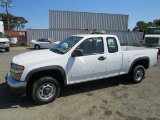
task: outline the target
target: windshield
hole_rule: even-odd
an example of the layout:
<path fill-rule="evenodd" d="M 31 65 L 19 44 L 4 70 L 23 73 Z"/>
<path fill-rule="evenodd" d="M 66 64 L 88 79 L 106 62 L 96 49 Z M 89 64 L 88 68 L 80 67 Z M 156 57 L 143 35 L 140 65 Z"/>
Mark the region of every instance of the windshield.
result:
<path fill-rule="evenodd" d="M 146 34 L 160 34 L 160 28 L 147 28 Z"/>
<path fill-rule="evenodd" d="M 58 44 L 55 46 L 53 46 L 55 47 L 51 49 L 51 51 L 62 54 L 66 53 L 77 43 L 82 39 L 82 37 L 72 36 L 70 37 L 69 37 L 63 40 Z"/>
<path fill-rule="evenodd" d="M 0 34 L 0 38 L 6 38 L 6 37 L 1 31 Z"/>

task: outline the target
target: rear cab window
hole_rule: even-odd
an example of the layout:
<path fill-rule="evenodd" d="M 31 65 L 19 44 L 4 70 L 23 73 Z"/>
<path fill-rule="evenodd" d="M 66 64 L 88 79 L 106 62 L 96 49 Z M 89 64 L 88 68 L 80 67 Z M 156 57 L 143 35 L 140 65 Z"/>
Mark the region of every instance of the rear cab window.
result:
<path fill-rule="evenodd" d="M 111 53 L 119 52 L 118 51 L 118 46 L 117 41 L 115 37 L 107 37 L 106 39 L 108 48 L 108 52 Z"/>

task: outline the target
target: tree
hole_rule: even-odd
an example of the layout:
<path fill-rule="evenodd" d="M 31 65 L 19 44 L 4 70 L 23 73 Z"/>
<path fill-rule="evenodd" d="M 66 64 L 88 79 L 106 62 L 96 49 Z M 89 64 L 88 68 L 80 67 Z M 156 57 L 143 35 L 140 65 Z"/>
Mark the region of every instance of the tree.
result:
<path fill-rule="evenodd" d="M 143 21 L 139 21 L 138 23 L 137 21 L 136 27 L 133 29 L 137 31 L 135 32 L 139 31 L 137 32 L 143 32 L 147 29 L 148 25 L 147 23 Z"/>
<path fill-rule="evenodd" d="M 147 23 L 143 21 L 139 21 L 137 22 L 135 27 L 133 28 L 133 32 L 145 32 L 148 27 L 160 27 L 160 19 L 157 19 L 152 22 L 149 22 Z"/>
<path fill-rule="evenodd" d="M 134 27 L 132 31 L 134 32 L 138 32 L 139 30 L 140 29 L 136 26 L 137 27 Z"/>
<path fill-rule="evenodd" d="M 23 17 L 15 16 L 11 15 L 13 14 L 8 14 L 9 21 L 10 25 L 10 30 L 21 30 L 25 28 L 25 24 L 29 22 Z M 0 17 L 1 19 L 4 23 L 4 29 L 7 30 L 8 30 L 8 29 L 7 14 L 3 13 L 0 13 Z"/>
<path fill-rule="evenodd" d="M 7 15 L 5 13 L 1 13 L 0 15 L 1 19 L 4 23 L 4 29 L 7 30 L 8 30 L 8 26 Z M 8 15 L 8 16 L 10 24 L 10 28 L 11 30 L 15 27 L 12 25 L 12 19 L 15 17 L 13 15 L 9 14 Z"/>
<path fill-rule="evenodd" d="M 15 28 L 18 30 L 24 29 L 25 25 L 23 25 L 29 22 L 23 17 L 15 17 L 14 20 Z"/>
<path fill-rule="evenodd" d="M 159 20 L 157 19 L 153 21 L 153 25 L 156 27 L 160 27 L 160 18 Z"/>

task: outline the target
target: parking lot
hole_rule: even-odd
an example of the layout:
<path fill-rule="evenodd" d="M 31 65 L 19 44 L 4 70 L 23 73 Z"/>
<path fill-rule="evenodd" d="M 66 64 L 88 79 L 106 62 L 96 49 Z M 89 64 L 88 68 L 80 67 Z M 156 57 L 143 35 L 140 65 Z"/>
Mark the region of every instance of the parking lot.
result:
<path fill-rule="evenodd" d="M 65 86 L 62 90 L 60 95 L 54 102 L 44 105 L 37 105 L 31 100 L 25 97 L 18 97 L 11 92 L 10 88 L 6 85 L 5 81 L 5 77 L 8 71 L 9 71 L 10 63 L 13 57 L 14 56 L 27 51 L 31 51 L 35 49 L 23 47 L 11 47 L 11 51 L 9 52 L 0 51 L 0 120 L 29 120 L 36 119 L 41 120 L 45 119 L 60 120 L 105 120 L 109 119 L 112 120 L 160 120 L 160 55 L 158 63 L 159 62 L 157 66 L 146 71 L 145 79 L 139 84 L 131 84 L 127 78 L 117 77 L 79 84 L 69 86 Z"/>

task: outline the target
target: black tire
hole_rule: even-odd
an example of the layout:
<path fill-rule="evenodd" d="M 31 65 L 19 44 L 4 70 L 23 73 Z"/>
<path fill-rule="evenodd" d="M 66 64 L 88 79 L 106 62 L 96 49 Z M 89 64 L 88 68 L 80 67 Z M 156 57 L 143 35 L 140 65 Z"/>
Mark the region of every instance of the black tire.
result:
<path fill-rule="evenodd" d="M 33 46 L 36 48 L 34 49 L 40 49 L 40 46 L 38 45 Z"/>
<path fill-rule="evenodd" d="M 46 104 L 51 102 L 55 100 L 58 96 L 60 92 L 60 85 L 54 78 L 50 77 L 43 77 L 39 78 L 33 85 L 32 88 L 31 95 L 34 101 L 39 104 Z"/>
<path fill-rule="evenodd" d="M 5 51 L 8 52 L 10 51 L 10 48 L 6 48 Z"/>
<path fill-rule="evenodd" d="M 140 83 L 143 79 L 145 75 L 145 69 L 142 65 L 138 65 L 134 67 L 131 73 L 131 79 L 133 83 Z"/>

